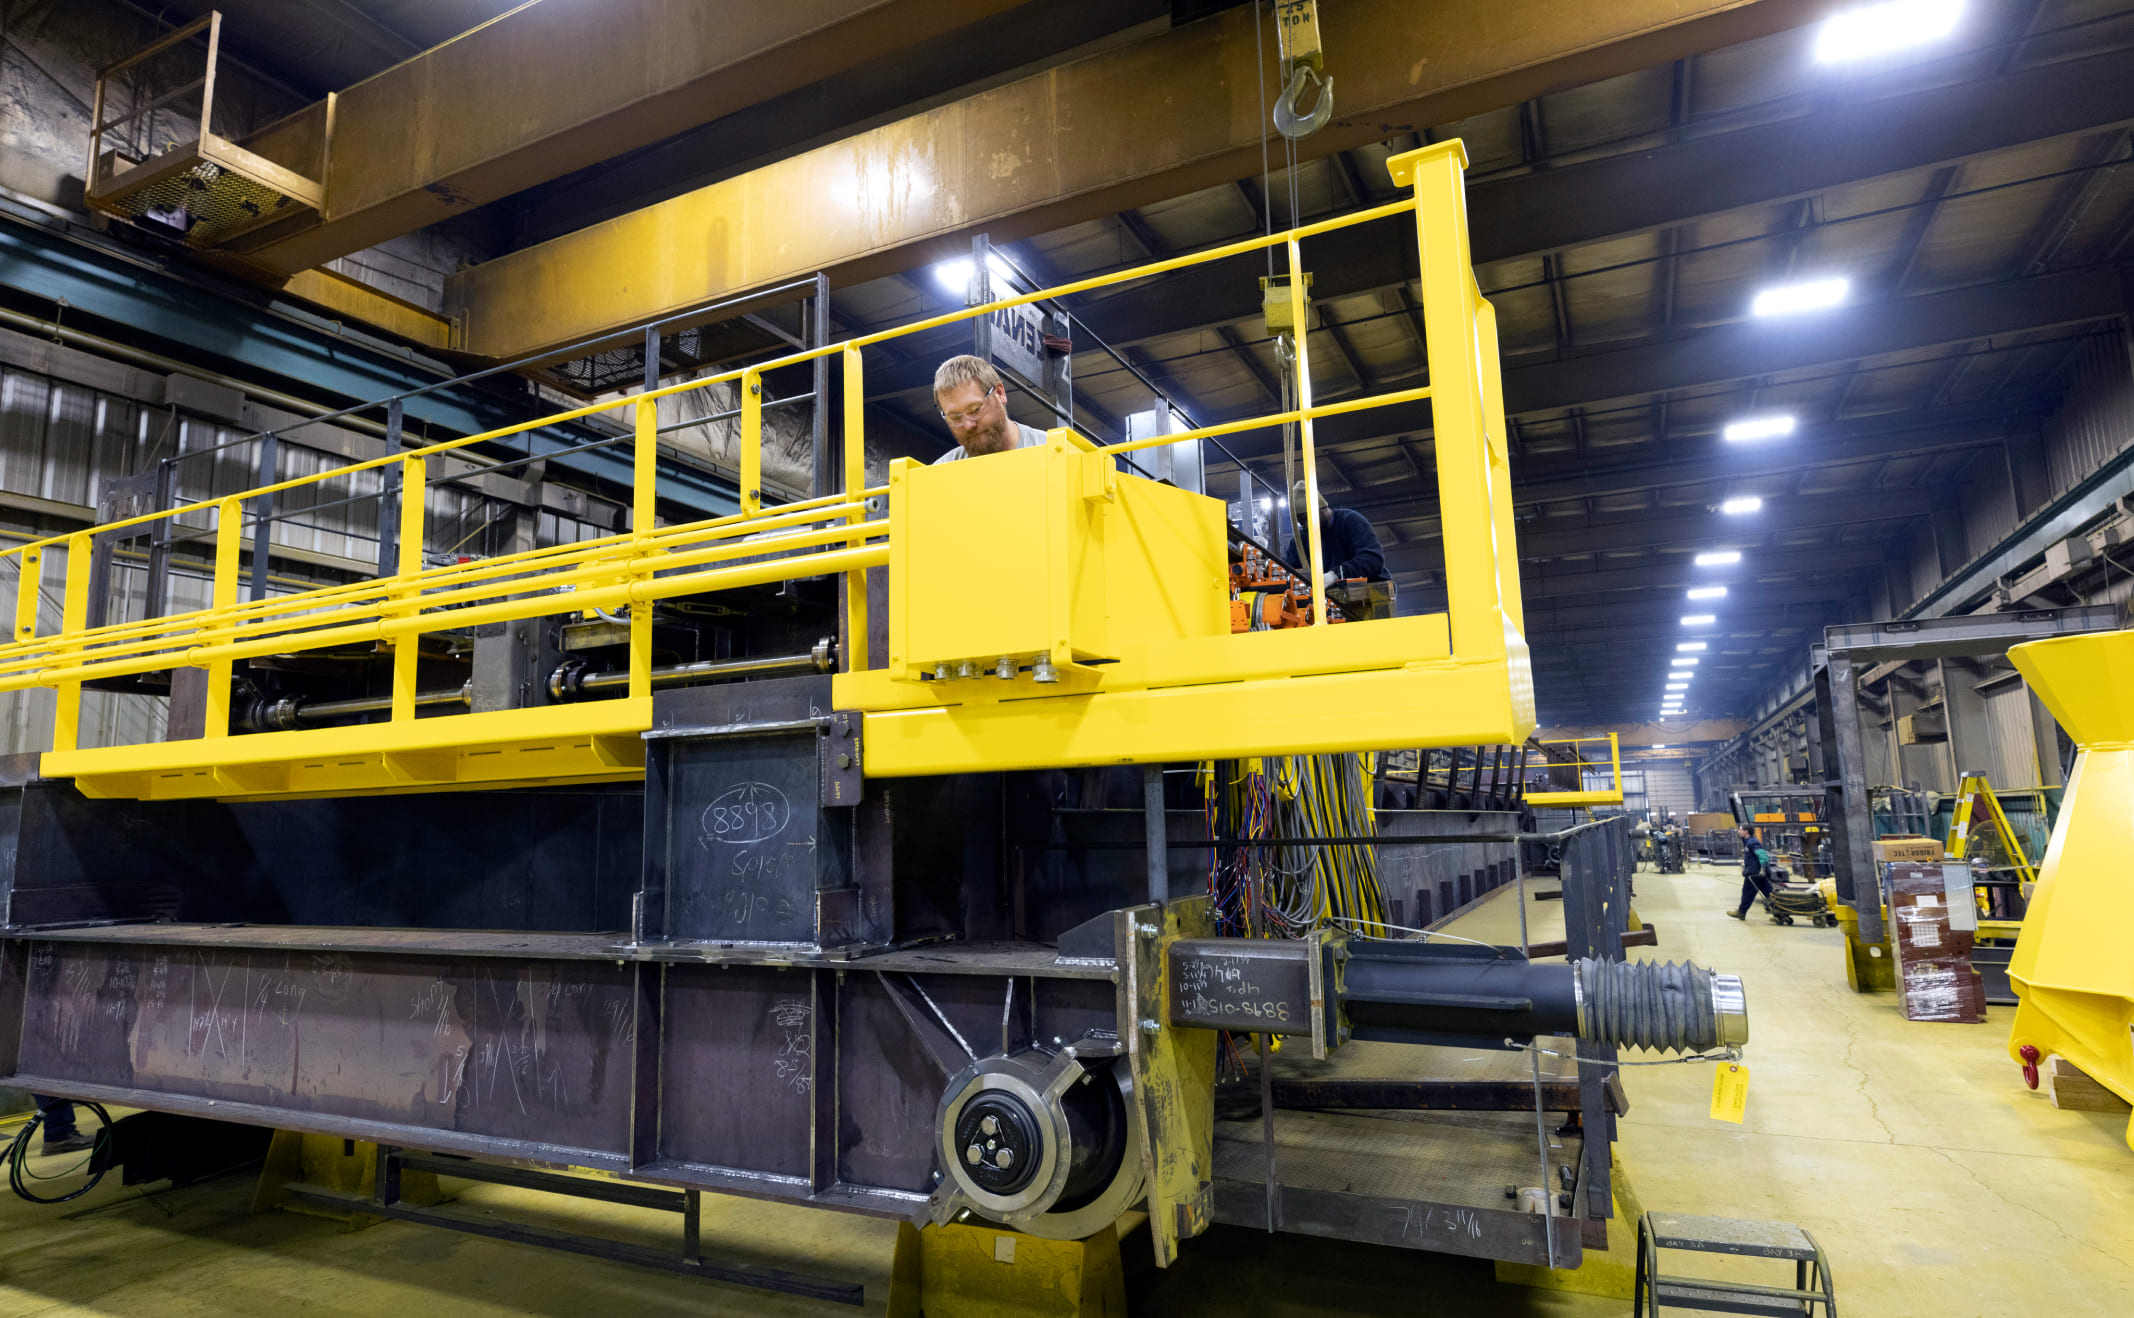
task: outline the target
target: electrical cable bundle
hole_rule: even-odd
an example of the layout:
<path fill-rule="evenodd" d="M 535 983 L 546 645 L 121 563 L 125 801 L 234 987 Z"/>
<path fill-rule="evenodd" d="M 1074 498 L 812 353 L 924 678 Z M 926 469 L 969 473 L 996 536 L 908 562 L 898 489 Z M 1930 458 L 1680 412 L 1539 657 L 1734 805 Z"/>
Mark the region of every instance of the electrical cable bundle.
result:
<path fill-rule="evenodd" d="M 1277 801 L 1278 830 L 1282 838 L 1299 840 L 1375 836 L 1375 816 L 1361 754 L 1345 753 L 1289 758 L 1279 761 Z M 1285 875 L 1308 876 L 1312 908 L 1306 928 L 1329 924 L 1381 935 L 1387 916 L 1377 873 L 1375 848 L 1365 843 L 1280 847 L 1277 869 Z"/>
<path fill-rule="evenodd" d="M 40 1110 L 21 1128 L 6 1155 L 10 1185 L 19 1197 L 34 1203 L 58 1205 L 87 1195 L 101 1181 L 105 1169 L 97 1169 L 85 1184 L 66 1194 L 48 1197 L 32 1193 L 27 1182 L 57 1180 L 92 1164 L 110 1141 L 111 1120 L 102 1105 L 91 1102 L 79 1102 L 78 1106 L 86 1107 L 95 1114 L 100 1124 L 94 1145 L 82 1161 L 62 1172 L 46 1176 L 28 1170 L 27 1161 L 33 1138 L 45 1119 Z"/>
<path fill-rule="evenodd" d="M 1290 937 L 1301 931 L 1294 922 L 1309 909 L 1275 871 L 1272 845 L 1275 835 L 1275 782 L 1260 759 L 1203 764 L 1201 772 L 1205 820 L 1210 838 L 1235 839 L 1238 843 L 1216 851 L 1208 879 L 1218 932 L 1224 935 Z"/>
<path fill-rule="evenodd" d="M 1316 839 L 1375 836 L 1369 778 L 1361 755 L 1339 754 L 1221 762 L 1201 767 L 1207 835 L 1231 843 L 1217 850 L 1208 878 L 1219 933 L 1230 936 L 1297 937 L 1324 925 L 1381 933 L 1386 916 L 1373 847 L 1367 844 L 1297 845 Z"/>

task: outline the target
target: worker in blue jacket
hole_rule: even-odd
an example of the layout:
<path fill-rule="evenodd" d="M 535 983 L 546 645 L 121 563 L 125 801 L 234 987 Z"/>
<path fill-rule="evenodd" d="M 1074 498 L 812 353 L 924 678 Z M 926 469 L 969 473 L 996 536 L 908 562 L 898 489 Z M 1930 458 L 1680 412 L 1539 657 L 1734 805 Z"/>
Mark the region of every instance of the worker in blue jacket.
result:
<path fill-rule="evenodd" d="M 1769 874 L 1772 861 L 1770 854 L 1762 845 L 1751 828 L 1744 826 L 1739 831 L 1742 842 L 1742 872 L 1744 880 L 1738 907 L 1727 912 L 1732 918 L 1744 921 L 1759 892 L 1767 898 L 1771 893 Z"/>
<path fill-rule="evenodd" d="M 1322 582 L 1314 584 L 1330 587 L 1347 579 L 1384 580 L 1387 576 L 1382 545 L 1368 519 L 1354 510 L 1332 508 L 1322 494 L 1317 501 L 1321 532 Z M 1299 481 L 1293 486 L 1290 502 L 1293 534 L 1288 557 L 1289 566 L 1301 573 L 1309 571 L 1309 530 L 1301 512 L 1308 500 L 1306 483 Z"/>

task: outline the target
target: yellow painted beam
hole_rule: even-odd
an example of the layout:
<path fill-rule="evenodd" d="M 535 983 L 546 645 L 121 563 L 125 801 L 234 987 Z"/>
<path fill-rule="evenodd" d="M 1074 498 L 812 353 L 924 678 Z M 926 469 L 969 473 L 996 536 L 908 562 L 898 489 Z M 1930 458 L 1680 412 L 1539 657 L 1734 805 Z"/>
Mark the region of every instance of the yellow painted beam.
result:
<path fill-rule="evenodd" d="M 821 269 L 844 284 L 902 270 L 934 256 L 955 254 L 974 230 L 1010 240 L 1257 173 L 1263 130 L 1256 91 L 1262 53 L 1271 61 L 1274 42 L 1256 45 L 1252 8 L 1244 7 L 980 93 L 460 272 L 447 283 L 447 312 L 465 321 L 465 349 L 488 358 L 516 357 Z M 1338 80 L 1337 121 L 1298 144 L 1307 158 L 1380 141 L 1391 132 L 1444 122 L 1807 22 L 1829 7 L 1818 0 L 1619 0 L 1611 4 L 1567 5 L 1558 0 L 1500 0 L 1482 9 L 1461 0 L 1340 0 L 1319 16 L 1327 64 Z"/>
<path fill-rule="evenodd" d="M 328 130 L 324 102 L 246 139 L 245 148 L 325 182 L 325 211 L 250 231 L 233 246 L 265 271 L 291 275 L 838 74 L 1013 7 L 1019 0 L 660 0 L 536 0 L 338 93 Z"/>
<path fill-rule="evenodd" d="M 362 322 L 434 350 L 454 347 L 451 320 L 332 270 L 322 268 L 298 272 L 283 285 L 284 292 L 317 305 L 338 318 Z"/>

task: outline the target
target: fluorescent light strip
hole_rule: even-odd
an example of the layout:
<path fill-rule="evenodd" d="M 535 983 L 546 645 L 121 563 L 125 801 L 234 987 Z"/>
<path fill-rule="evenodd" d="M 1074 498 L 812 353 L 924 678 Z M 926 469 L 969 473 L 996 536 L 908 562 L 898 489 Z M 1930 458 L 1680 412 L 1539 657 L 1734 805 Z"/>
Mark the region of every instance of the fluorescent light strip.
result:
<path fill-rule="evenodd" d="M 1712 551 L 1698 554 L 1694 557 L 1694 564 L 1700 567 L 1737 565 L 1742 557 L 1739 551 Z"/>
<path fill-rule="evenodd" d="M 1725 499 L 1720 506 L 1720 513 L 1727 515 L 1741 515 L 1757 513 L 1762 509 L 1763 502 L 1759 496 L 1744 496 Z"/>
<path fill-rule="evenodd" d="M 1698 652 L 1705 651 L 1708 647 L 1706 642 L 1699 641 L 1680 642 L 1676 647 L 1677 651 L 1688 652 Z"/>
<path fill-rule="evenodd" d="M 1831 277 L 1776 286 L 1759 291 L 1752 300 L 1751 315 L 1761 318 L 1792 315 L 1832 308 L 1844 302 L 1849 293 L 1849 280 L 1841 277 Z"/>
<path fill-rule="evenodd" d="M 1840 64 L 1866 60 L 1943 39 L 1955 31 L 1964 9 L 1961 0 L 1888 0 L 1884 3 L 1863 5 L 1834 15 L 1819 25 L 1813 54 L 1820 64 Z"/>
<path fill-rule="evenodd" d="M 1716 620 L 1715 615 L 1707 614 L 1684 615 L 1680 620 L 1682 626 L 1703 626 L 1713 624 Z"/>
<path fill-rule="evenodd" d="M 1731 423 L 1723 428 L 1722 435 L 1727 442 L 1751 442 L 1765 439 L 1789 436 L 1795 432 L 1797 424 L 1796 419 L 1792 414 L 1777 414 L 1758 417 L 1749 417 Z"/>
<path fill-rule="evenodd" d="M 1726 586 L 1715 586 L 1694 588 L 1687 591 L 1686 598 L 1693 600 L 1702 600 L 1724 598 L 1729 593 Z"/>

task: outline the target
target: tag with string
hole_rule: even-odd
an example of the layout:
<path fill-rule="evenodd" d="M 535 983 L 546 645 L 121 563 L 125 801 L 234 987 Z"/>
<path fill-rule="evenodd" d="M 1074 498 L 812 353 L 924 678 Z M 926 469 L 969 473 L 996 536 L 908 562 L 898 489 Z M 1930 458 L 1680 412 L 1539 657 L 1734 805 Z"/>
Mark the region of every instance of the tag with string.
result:
<path fill-rule="evenodd" d="M 1750 1075 L 1748 1068 L 1738 1062 L 1729 1062 L 1715 1068 L 1710 1115 L 1712 1119 L 1740 1124 L 1744 1122 Z"/>

